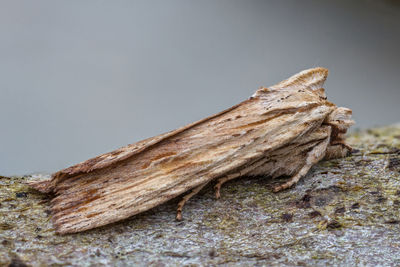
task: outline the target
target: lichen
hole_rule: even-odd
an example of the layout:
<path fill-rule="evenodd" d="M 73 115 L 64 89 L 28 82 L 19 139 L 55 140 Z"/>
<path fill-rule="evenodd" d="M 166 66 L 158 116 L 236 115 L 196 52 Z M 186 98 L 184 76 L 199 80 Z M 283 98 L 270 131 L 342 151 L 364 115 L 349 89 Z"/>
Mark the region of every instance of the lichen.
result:
<path fill-rule="evenodd" d="M 55 265 L 89 266 L 164 265 L 215 265 L 220 264 L 232 266 L 251 265 L 303 265 L 314 266 L 337 265 L 398 265 L 400 261 L 398 250 L 400 243 L 400 175 L 396 164 L 400 159 L 400 125 L 354 132 L 347 140 L 355 149 L 352 155 L 345 158 L 321 162 L 293 188 L 279 193 L 272 193 L 272 187 L 286 179 L 271 180 L 265 177 L 241 178 L 228 183 L 221 189 L 222 199 L 215 200 L 213 189 L 211 185 L 188 202 L 184 209 L 184 220 L 180 222 L 174 221 L 177 199 L 121 222 L 78 234 L 61 236 L 55 234 L 49 215 L 49 197 L 28 188 L 25 183 L 31 177 L 0 177 L 0 267 L 11 263 L 38 266 Z"/>

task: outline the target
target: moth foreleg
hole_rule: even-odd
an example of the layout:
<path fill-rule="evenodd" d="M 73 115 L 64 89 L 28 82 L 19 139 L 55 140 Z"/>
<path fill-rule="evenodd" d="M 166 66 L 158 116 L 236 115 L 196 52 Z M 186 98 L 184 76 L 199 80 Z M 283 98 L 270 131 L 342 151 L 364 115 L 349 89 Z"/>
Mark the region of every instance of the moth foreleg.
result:
<path fill-rule="evenodd" d="M 184 196 L 180 202 L 178 204 L 176 219 L 176 220 L 181 221 L 182 219 L 182 211 L 183 207 L 188 200 L 199 192 L 200 192 L 202 188 L 206 185 L 207 185 L 208 181 L 207 183 L 202 184 L 197 187 L 194 188 L 191 193 L 188 194 Z"/>
<path fill-rule="evenodd" d="M 325 155 L 327 147 L 329 143 L 329 138 L 326 138 L 317 145 L 312 148 L 312 150 L 307 153 L 305 164 L 295 175 L 290 178 L 290 180 L 278 186 L 273 189 L 274 192 L 278 192 L 282 190 L 286 189 L 292 186 L 298 182 L 301 178 L 302 177 L 306 175 L 312 166 L 320 161 Z"/>
<path fill-rule="evenodd" d="M 217 184 L 214 186 L 215 190 L 215 195 L 218 200 L 220 197 L 220 190 L 222 185 L 226 182 L 239 177 L 242 176 L 249 174 L 249 172 L 250 172 L 258 167 L 262 166 L 266 161 L 268 159 L 263 159 L 257 161 L 244 168 L 239 171 L 229 174 L 218 179 Z"/>

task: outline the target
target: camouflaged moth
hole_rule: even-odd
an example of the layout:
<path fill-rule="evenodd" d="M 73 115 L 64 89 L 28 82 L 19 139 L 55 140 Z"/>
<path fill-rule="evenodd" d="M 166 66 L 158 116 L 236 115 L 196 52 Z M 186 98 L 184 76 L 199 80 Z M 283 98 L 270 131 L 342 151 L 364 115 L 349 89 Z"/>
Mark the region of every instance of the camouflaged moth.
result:
<path fill-rule="evenodd" d="M 323 68 L 313 68 L 299 73 L 271 87 L 258 89 L 252 97 L 222 112 L 175 130 L 115 150 L 54 173 L 49 180 L 29 182 L 32 187 L 42 192 L 57 194 L 51 201 L 52 220 L 58 233 L 72 233 L 86 230 L 118 221 L 150 209 L 184 193 L 190 191 L 178 204 L 177 219 L 181 219 L 182 208 L 187 201 L 209 183 L 215 181 L 216 198 L 220 198 L 220 188 L 223 183 L 241 176 L 263 176 L 273 178 L 285 175 L 291 177 L 288 181 L 274 189 L 275 192 L 288 188 L 298 182 L 301 177 L 305 176 L 312 166 L 324 158 L 344 157 L 351 149 L 344 141 L 344 134 L 353 123 L 350 109 L 339 107 L 327 100 L 322 86 L 328 74 L 328 70 Z"/>

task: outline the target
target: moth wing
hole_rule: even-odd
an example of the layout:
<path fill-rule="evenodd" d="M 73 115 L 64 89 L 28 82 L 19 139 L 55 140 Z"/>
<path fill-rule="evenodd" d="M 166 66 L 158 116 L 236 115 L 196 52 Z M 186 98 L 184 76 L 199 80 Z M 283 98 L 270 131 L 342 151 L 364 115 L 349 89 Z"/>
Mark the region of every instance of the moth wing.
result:
<path fill-rule="evenodd" d="M 267 97 L 254 97 L 220 113 L 176 130 L 112 152 L 56 173 L 48 185 L 57 195 L 52 201 L 53 221 L 58 233 L 78 232 L 120 220 L 149 209 L 177 196 L 195 187 L 242 168 L 256 161 L 270 152 L 282 147 L 303 135 L 322 123 L 324 119 L 332 110 L 332 105 L 325 105 L 317 95 L 312 92 L 304 92 L 306 101 L 302 101 L 295 96 L 280 102 L 276 101 L 287 96 L 275 90 Z"/>
<path fill-rule="evenodd" d="M 215 117 L 217 117 L 236 108 L 236 106 L 232 107 L 214 115 L 190 124 L 172 131 L 168 132 L 136 142 L 107 153 L 102 154 L 93 158 L 87 160 L 64 169 L 52 174 L 50 179 L 42 181 L 32 181 L 28 183 L 31 187 L 44 193 L 49 193 L 53 191 L 57 183 L 61 181 L 77 175 L 83 174 L 102 169 L 118 163 L 133 156 L 170 137 L 180 133 Z"/>

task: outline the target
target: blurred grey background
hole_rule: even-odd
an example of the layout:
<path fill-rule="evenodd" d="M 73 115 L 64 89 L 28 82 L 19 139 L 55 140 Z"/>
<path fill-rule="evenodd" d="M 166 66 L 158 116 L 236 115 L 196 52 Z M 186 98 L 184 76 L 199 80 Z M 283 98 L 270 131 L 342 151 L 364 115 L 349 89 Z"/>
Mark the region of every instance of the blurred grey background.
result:
<path fill-rule="evenodd" d="M 113 149 L 184 125 L 227 108 L 247 98 L 260 86 L 269 86 L 303 69 L 318 66 L 329 68 L 330 72 L 326 86 L 328 98 L 338 105 L 352 108 L 358 129 L 399 122 L 400 6 L 398 1 L 347 0 L 339 1 L 287 1 L 187 1 L 10 1 L 0 1 L 0 175 L 26 174 L 36 172 L 52 172 Z"/>

